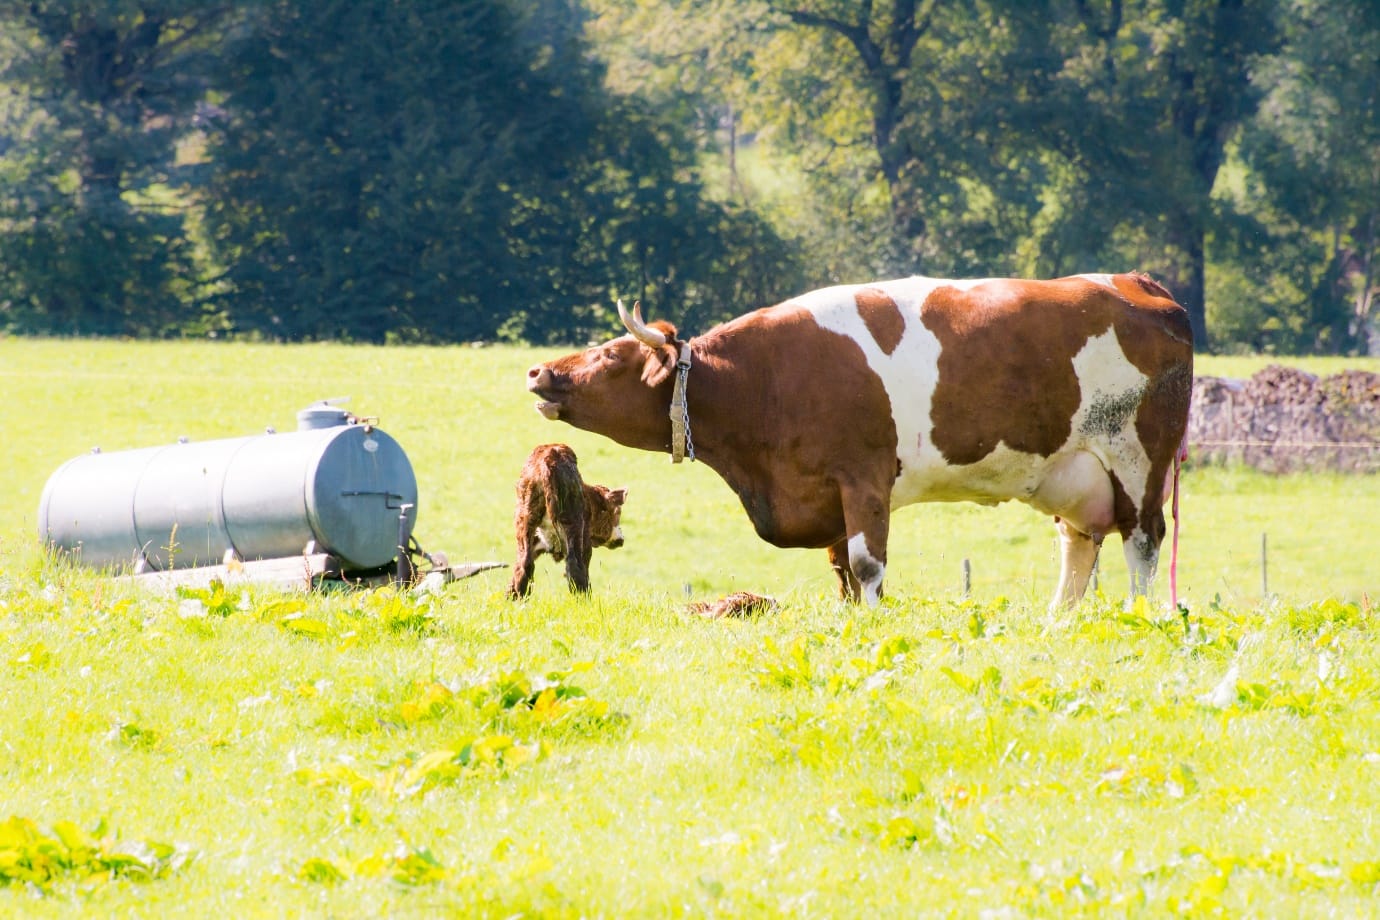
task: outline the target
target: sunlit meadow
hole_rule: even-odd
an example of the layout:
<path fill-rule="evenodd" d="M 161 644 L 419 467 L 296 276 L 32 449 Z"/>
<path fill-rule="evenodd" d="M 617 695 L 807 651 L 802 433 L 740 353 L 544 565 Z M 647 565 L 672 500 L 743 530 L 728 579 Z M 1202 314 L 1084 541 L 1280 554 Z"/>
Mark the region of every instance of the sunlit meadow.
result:
<path fill-rule="evenodd" d="M 706 468 L 630 451 L 539 418 L 522 388 L 524 367 L 553 351 L 0 340 L 0 405 L 8 446 L 0 529 L 0 915 L 245 916 L 766 916 L 1369 915 L 1380 909 L 1380 620 L 1375 609 L 1380 479 L 1190 468 L 1185 476 L 1178 576 L 1188 615 L 1168 610 L 1165 593 L 1127 608 L 1120 543 L 1109 539 L 1097 596 L 1070 613 L 1046 612 L 1058 571 L 1051 523 L 1023 506 L 917 506 L 895 516 L 885 603 L 874 611 L 838 603 L 823 552 L 777 551 L 757 541 L 730 491 Z M 513 480 L 531 446 L 559 439 L 574 445 L 588 480 L 630 487 L 623 549 L 595 552 L 592 598 L 572 600 L 550 560 L 540 561 L 534 597 L 518 605 L 504 600 L 505 571 L 485 572 L 434 595 L 335 589 L 308 596 L 256 589 L 156 595 L 47 556 L 35 537 L 36 506 L 49 473 L 97 444 L 107 451 L 288 429 L 306 403 L 342 395 L 399 441 L 418 473 L 420 543 L 457 561 L 511 561 Z M 745 620 L 706 621 L 687 614 L 685 604 L 743 589 L 773 595 L 780 608 Z M 1200 372 L 1245 375 L 1264 362 L 1206 359 Z"/>

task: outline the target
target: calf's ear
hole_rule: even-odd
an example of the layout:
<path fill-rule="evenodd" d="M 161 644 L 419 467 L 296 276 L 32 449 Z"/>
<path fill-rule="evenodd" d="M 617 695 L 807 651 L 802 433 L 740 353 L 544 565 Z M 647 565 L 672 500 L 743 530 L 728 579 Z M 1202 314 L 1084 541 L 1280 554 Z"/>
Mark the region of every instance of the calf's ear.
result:
<path fill-rule="evenodd" d="M 615 504 L 621 504 L 625 501 L 627 493 L 627 488 L 619 488 L 609 490 L 608 495 L 610 501 Z"/>

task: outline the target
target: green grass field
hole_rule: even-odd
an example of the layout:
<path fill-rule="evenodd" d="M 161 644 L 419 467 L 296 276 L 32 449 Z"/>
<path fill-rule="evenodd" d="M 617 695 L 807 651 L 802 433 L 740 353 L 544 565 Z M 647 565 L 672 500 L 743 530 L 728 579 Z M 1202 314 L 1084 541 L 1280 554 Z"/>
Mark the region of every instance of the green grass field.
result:
<path fill-rule="evenodd" d="M 1193 468 L 1185 477 L 1179 584 L 1192 613 L 1187 624 L 1157 603 L 1122 609 L 1126 570 L 1115 538 L 1103 557 L 1102 596 L 1065 615 L 1044 611 L 1058 572 L 1051 524 L 1024 506 L 916 506 L 895 517 L 885 603 L 875 611 L 837 603 L 823 552 L 778 551 L 757 541 L 730 491 L 707 469 L 629 450 L 539 418 L 522 388 L 522 370 L 553 350 L 0 340 L 0 404 L 11 457 L 0 503 L 0 770 L 0 916 L 438 916 L 762 916 L 1371 915 L 1380 882 L 1380 630 L 1375 611 L 1379 479 Z M 38 497 L 51 471 L 97 444 L 107 451 L 288 429 L 309 401 L 345 395 L 404 446 L 419 477 L 419 540 L 459 560 L 511 560 L 513 480 L 529 448 L 547 440 L 571 443 L 589 480 L 630 487 L 623 550 L 595 552 L 592 599 L 570 599 L 550 560 L 541 560 L 534 598 L 517 606 L 502 599 L 506 572 L 484 573 L 431 597 L 340 590 L 305 598 L 258 590 L 182 598 L 149 596 L 47 558 L 34 535 Z M 746 621 L 706 622 L 686 616 L 683 604 L 740 589 L 775 595 L 782 608 Z M 1202 359 L 1199 372 L 1244 376 L 1264 361 Z M 1261 597 L 1260 536 L 1268 533 L 1270 597 Z M 960 597 L 962 560 L 973 565 L 973 597 Z M 1332 373 L 1341 362 L 1298 361 L 1306 369 Z"/>

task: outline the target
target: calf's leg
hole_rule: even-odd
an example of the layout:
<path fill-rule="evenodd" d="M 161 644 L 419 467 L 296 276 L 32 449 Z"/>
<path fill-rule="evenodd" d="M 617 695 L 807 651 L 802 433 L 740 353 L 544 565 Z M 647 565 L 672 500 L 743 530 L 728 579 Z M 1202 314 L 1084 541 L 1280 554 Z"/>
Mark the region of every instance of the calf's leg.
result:
<path fill-rule="evenodd" d="M 507 595 L 512 599 L 528 596 L 535 569 L 536 558 L 542 553 L 542 546 L 536 532 L 542 521 L 545 504 L 544 496 L 531 482 L 524 479 L 518 483 L 516 509 L 514 522 L 517 551 Z"/>
<path fill-rule="evenodd" d="M 575 592 L 586 593 L 590 590 L 588 570 L 593 548 L 591 539 L 588 518 L 581 514 L 577 520 L 566 519 L 561 525 L 566 535 L 567 551 L 565 562 L 565 572 L 570 589 Z"/>

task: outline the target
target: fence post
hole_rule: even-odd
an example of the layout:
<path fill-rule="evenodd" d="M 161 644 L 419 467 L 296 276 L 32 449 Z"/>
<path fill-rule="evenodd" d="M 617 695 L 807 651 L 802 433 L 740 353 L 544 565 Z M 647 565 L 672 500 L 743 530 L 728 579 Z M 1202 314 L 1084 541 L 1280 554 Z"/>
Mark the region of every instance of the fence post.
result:
<path fill-rule="evenodd" d="M 965 600 L 970 597 L 971 589 L 971 564 L 968 558 L 962 559 L 962 579 L 963 583 L 962 596 Z"/>
<path fill-rule="evenodd" d="M 1261 574 L 1262 598 L 1268 597 L 1268 560 L 1267 537 L 1267 533 L 1262 533 L 1261 538 Z"/>

